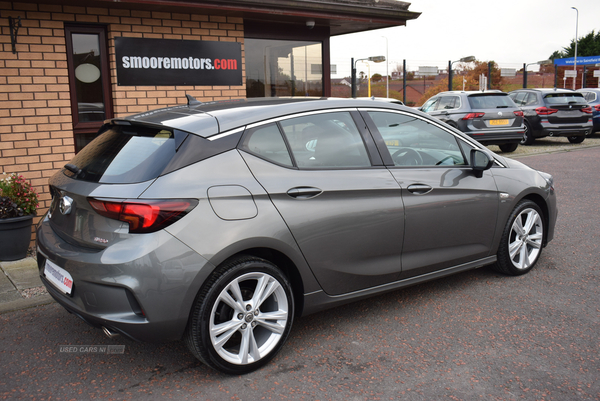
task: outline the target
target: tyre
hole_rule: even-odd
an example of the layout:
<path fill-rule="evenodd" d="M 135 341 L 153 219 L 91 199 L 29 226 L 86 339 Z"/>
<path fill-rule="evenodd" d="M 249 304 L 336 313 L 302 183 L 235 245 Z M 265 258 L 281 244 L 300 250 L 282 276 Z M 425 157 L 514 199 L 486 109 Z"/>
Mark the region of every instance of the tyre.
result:
<path fill-rule="evenodd" d="M 506 153 L 515 151 L 518 147 L 519 144 L 517 143 L 512 143 L 508 144 L 503 144 L 499 145 L 499 147 L 501 151 Z"/>
<path fill-rule="evenodd" d="M 532 145 L 535 139 L 532 132 L 531 128 L 528 122 L 526 120 L 524 123 L 524 131 L 522 140 L 520 142 L 521 145 Z"/>
<path fill-rule="evenodd" d="M 583 136 L 569 136 L 568 139 L 569 142 L 573 144 L 577 144 L 582 143 L 585 139 L 587 137 Z"/>
<path fill-rule="evenodd" d="M 253 257 L 244 257 L 231 261 L 215 271 L 199 292 L 192 309 L 184 339 L 190 351 L 205 364 L 219 371 L 230 374 L 244 374 L 260 368 L 275 356 L 284 344 L 290 332 L 294 315 L 294 303 L 292 289 L 288 280 L 276 266 L 265 260 Z"/>
<path fill-rule="evenodd" d="M 541 210 L 533 201 L 527 200 L 519 202 L 509 217 L 503 232 L 497 256 L 496 270 L 508 275 L 521 275 L 530 271 L 536 263 L 540 256 L 542 251 L 544 236 L 545 224 Z"/>

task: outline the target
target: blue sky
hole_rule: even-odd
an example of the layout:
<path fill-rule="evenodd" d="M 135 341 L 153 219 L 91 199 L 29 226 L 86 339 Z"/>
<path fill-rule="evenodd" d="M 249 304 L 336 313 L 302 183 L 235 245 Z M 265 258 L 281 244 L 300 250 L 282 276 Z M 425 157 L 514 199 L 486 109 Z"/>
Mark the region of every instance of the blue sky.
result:
<path fill-rule="evenodd" d="M 569 45 L 575 37 L 578 13 L 570 7 L 575 7 L 579 10 L 578 37 L 585 36 L 593 30 L 600 33 L 600 0 L 503 0 L 499 1 L 481 0 L 412 0 L 409 10 L 423 13 L 418 19 L 408 21 L 406 26 L 333 37 L 331 41 L 331 64 L 337 65 L 337 72 L 331 77 L 338 78 L 350 75 L 350 60 L 386 54 L 386 41 L 387 37 L 388 68 L 390 72 L 406 58 L 409 70 L 417 70 L 419 66 L 436 66 L 446 68 L 449 60 L 454 61 L 471 54 L 481 61 L 495 60 L 502 68 L 522 68 L 523 63 L 532 63 L 546 59 L 555 51 Z M 371 74 L 378 73 L 385 75 L 387 63 L 371 64 Z M 366 65 L 359 63 L 358 68 L 366 72 Z M 532 65 L 527 69 L 534 72 L 538 66 Z"/>

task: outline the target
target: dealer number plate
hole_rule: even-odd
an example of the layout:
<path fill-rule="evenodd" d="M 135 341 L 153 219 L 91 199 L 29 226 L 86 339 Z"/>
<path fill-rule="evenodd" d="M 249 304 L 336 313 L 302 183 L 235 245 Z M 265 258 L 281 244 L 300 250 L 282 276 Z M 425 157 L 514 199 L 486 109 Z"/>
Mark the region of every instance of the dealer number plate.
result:
<path fill-rule="evenodd" d="M 45 277 L 59 290 L 65 294 L 70 295 L 72 290 L 73 284 L 73 280 L 70 274 L 65 270 L 50 261 L 46 260 L 44 270 Z"/>

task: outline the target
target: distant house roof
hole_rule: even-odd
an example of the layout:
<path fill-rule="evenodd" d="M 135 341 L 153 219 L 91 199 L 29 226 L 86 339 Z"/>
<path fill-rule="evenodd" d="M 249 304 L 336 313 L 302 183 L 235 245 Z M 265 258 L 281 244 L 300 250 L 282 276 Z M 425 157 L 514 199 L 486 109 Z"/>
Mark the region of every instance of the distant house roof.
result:
<path fill-rule="evenodd" d="M 101 5 L 108 6 L 112 8 L 128 8 L 133 7 L 147 9 L 164 12 L 207 11 L 217 15 L 237 16 L 249 21 L 266 24 L 271 23 L 282 23 L 305 24 L 309 20 L 314 21 L 316 27 L 328 27 L 331 36 L 395 26 L 406 25 L 406 21 L 419 18 L 420 12 L 407 11 L 411 3 L 397 0 L 118 0 L 88 0 L 88 6 Z M 69 3 L 73 0 L 58 0 L 57 3 Z"/>

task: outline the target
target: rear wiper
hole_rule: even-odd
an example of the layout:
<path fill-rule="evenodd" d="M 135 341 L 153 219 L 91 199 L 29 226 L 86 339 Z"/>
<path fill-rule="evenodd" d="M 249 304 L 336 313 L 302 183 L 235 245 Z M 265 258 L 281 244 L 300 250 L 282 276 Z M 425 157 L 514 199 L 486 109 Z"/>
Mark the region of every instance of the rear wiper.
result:
<path fill-rule="evenodd" d="M 497 108 L 507 108 L 510 106 L 502 105 L 500 106 L 495 107 Z"/>

